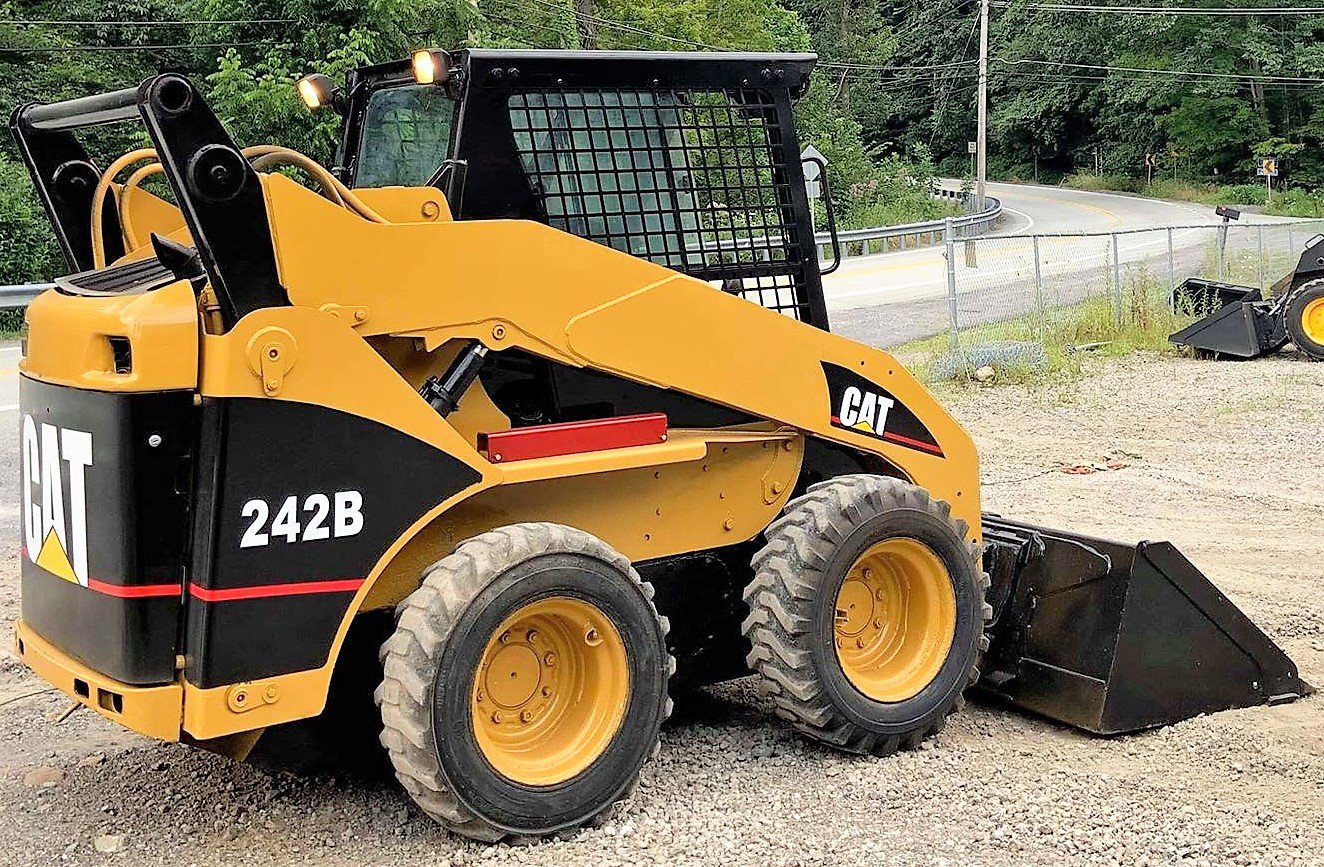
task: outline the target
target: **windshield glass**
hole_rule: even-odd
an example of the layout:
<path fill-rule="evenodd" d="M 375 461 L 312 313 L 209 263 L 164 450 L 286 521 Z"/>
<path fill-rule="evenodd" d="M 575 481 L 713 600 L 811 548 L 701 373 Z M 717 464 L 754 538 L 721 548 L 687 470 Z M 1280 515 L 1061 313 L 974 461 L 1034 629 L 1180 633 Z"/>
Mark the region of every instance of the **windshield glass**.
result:
<path fill-rule="evenodd" d="M 455 105 L 436 85 L 409 85 L 378 90 L 370 96 L 365 111 L 355 172 L 355 187 L 416 186 L 425 184 L 449 156 Z"/>

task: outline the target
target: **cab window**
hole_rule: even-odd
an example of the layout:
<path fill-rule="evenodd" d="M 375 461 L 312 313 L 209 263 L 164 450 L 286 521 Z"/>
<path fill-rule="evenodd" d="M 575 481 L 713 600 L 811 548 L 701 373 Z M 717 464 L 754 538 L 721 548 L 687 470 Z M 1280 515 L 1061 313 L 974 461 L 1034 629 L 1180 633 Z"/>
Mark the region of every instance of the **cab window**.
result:
<path fill-rule="evenodd" d="M 456 104 L 435 85 L 408 85 L 378 90 L 371 95 L 366 105 L 355 170 L 355 187 L 416 186 L 425 184 L 449 156 Z"/>

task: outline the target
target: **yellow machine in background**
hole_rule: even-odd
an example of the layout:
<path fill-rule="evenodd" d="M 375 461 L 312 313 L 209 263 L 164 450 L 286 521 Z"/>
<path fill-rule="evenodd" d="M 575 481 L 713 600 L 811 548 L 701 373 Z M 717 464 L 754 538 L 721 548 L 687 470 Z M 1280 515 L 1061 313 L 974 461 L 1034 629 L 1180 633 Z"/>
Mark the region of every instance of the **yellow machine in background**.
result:
<path fill-rule="evenodd" d="M 980 515 L 978 459 L 970 437 L 891 354 L 830 334 L 790 105 L 807 85 L 812 56 L 469 52 L 364 68 L 340 91 L 319 75 L 299 85 L 306 102 L 346 113 L 338 165 L 330 170 L 282 147 L 237 148 L 192 83 L 162 74 L 131 90 L 16 111 L 15 135 L 75 273 L 32 303 L 21 389 L 25 552 L 18 652 L 41 676 L 109 719 L 163 740 L 185 740 L 241 758 L 287 724 L 321 716 L 349 670 L 375 669 L 382 738 L 401 782 L 424 811 L 456 832 L 484 840 L 546 834 L 605 820 L 655 749 L 673 689 L 755 672 L 786 719 L 811 736 L 851 751 L 885 755 L 938 731 L 989 662 L 985 689 L 1092 731 L 1132 730 L 1209 710 L 1301 694 L 1294 666 L 1175 552 L 1126 549 Z M 97 171 L 71 133 L 86 124 L 142 119 L 154 144 Z M 1181 654 L 1157 651 L 1179 637 L 1146 626 L 1158 614 L 1181 623 Z M 1251 667 L 1257 679 L 1211 683 L 1207 672 Z M 161 173 L 174 204 L 142 188 Z M 1164 587 L 1200 596 L 1201 602 L 1173 603 Z"/>

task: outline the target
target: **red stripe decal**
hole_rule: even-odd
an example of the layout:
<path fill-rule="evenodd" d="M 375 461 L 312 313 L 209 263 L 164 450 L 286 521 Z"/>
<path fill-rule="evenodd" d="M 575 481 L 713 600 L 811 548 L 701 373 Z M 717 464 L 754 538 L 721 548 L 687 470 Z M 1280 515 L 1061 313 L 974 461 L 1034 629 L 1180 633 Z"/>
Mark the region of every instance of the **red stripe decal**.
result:
<path fill-rule="evenodd" d="M 205 602 L 216 602 L 298 595 L 355 591 L 363 584 L 363 579 L 347 579 L 263 585 L 237 588 L 209 589 L 190 583 L 189 594 Z"/>
<path fill-rule="evenodd" d="M 883 439 L 931 453 L 940 456 L 945 456 L 941 449 L 936 445 L 885 430 L 881 435 Z M 833 416 L 829 418 L 833 424 L 842 425 L 839 417 Z M 847 430 L 857 430 L 852 427 Z"/>
<path fill-rule="evenodd" d="M 180 596 L 182 589 L 181 584 L 131 585 L 120 585 L 112 584 L 96 579 L 89 579 L 88 587 L 97 592 L 119 598 L 143 598 Z"/>
<path fill-rule="evenodd" d="M 884 439 L 941 456 L 943 455 L 942 450 L 936 445 L 907 437 L 886 430 L 882 435 Z"/>

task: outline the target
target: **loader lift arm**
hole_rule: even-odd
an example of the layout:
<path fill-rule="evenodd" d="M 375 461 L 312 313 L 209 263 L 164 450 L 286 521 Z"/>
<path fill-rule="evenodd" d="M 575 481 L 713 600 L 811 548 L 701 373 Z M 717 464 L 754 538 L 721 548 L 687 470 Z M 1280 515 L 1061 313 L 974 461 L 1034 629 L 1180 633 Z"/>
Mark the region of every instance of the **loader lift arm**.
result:
<path fill-rule="evenodd" d="M 78 272 L 93 269 L 91 225 L 93 194 L 101 174 L 73 133 L 82 128 L 139 120 L 144 124 L 218 300 L 226 330 L 251 310 L 290 304 L 279 279 L 266 208 L 258 176 L 191 81 L 174 73 L 149 78 L 137 87 L 49 104 L 26 104 L 11 115 L 11 129 L 70 267 Z M 102 217 L 109 261 L 123 254 L 116 208 L 105 207 Z"/>

